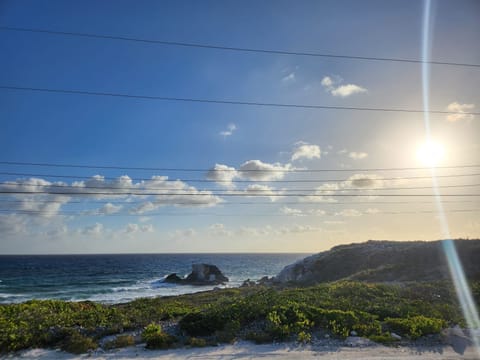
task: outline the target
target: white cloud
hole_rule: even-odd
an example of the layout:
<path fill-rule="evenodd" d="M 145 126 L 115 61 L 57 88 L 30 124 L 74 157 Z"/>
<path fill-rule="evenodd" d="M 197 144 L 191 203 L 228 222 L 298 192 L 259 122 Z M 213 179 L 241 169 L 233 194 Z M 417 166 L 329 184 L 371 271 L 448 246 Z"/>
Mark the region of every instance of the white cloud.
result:
<path fill-rule="evenodd" d="M 218 184 L 227 188 L 234 188 L 235 186 L 232 181 L 239 175 L 234 167 L 230 167 L 226 165 L 220 164 L 215 164 L 215 166 L 207 172 L 206 179 L 214 181 L 218 183 Z"/>
<path fill-rule="evenodd" d="M 238 172 L 241 177 L 246 179 L 255 180 L 261 180 L 265 181 L 272 180 L 282 179 L 287 171 L 291 170 L 292 168 L 290 164 L 283 165 L 279 163 L 269 164 L 271 163 L 265 163 L 259 160 L 249 160 L 244 163 L 239 167 Z"/>
<path fill-rule="evenodd" d="M 292 72 L 288 74 L 282 78 L 282 82 L 287 83 L 291 82 L 295 82 L 296 81 L 296 77 L 294 72 Z"/>
<path fill-rule="evenodd" d="M 124 231 L 125 233 L 129 234 L 141 232 L 153 232 L 153 225 L 151 224 L 147 224 L 141 225 L 133 223 L 128 223 Z"/>
<path fill-rule="evenodd" d="M 356 84 L 350 84 L 340 85 L 343 79 L 333 80 L 330 76 L 326 76 L 322 79 L 321 84 L 325 89 L 328 92 L 334 96 L 343 97 L 347 97 L 355 94 L 364 93 L 368 90 Z"/>
<path fill-rule="evenodd" d="M 99 223 L 95 223 L 94 225 L 87 226 L 80 230 L 80 233 L 85 235 L 98 236 L 103 232 L 104 228 L 103 224 Z"/>
<path fill-rule="evenodd" d="M 303 215 L 302 210 L 294 208 L 286 207 L 288 206 L 283 206 L 280 210 L 281 213 L 286 215 L 301 216 Z"/>
<path fill-rule="evenodd" d="M 226 130 L 220 132 L 219 134 L 224 137 L 227 137 L 232 135 L 233 133 L 237 128 L 237 126 L 233 123 L 228 124 L 228 125 Z"/>
<path fill-rule="evenodd" d="M 244 191 L 247 197 L 250 196 L 262 196 L 269 197 L 272 202 L 277 200 L 279 195 L 282 195 L 284 192 L 281 190 L 276 190 L 272 187 L 267 185 L 259 184 L 250 184 L 252 185 L 248 185 Z"/>
<path fill-rule="evenodd" d="M 364 152 L 350 152 L 349 155 L 350 158 L 355 160 L 366 159 L 364 158 L 368 157 L 368 153 Z"/>
<path fill-rule="evenodd" d="M 233 235 L 233 233 L 232 231 L 227 229 L 224 224 L 218 223 L 214 223 L 216 224 L 212 224 L 209 228 L 209 231 L 211 235 L 223 237 L 229 237 Z"/>
<path fill-rule="evenodd" d="M 332 79 L 328 76 L 326 76 L 322 79 L 321 84 L 322 86 L 328 89 L 331 89 L 333 87 L 334 83 Z"/>
<path fill-rule="evenodd" d="M 367 92 L 368 91 L 364 88 L 360 86 L 353 84 L 348 84 L 346 85 L 342 85 L 338 87 L 331 91 L 330 91 L 333 96 L 346 97 L 347 97 L 354 94 L 363 93 Z"/>
<path fill-rule="evenodd" d="M 303 158 L 308 159 L 320 158 L 321 156 L 321 150 L 319 146 L 317 145 L 313 145 L 303 142 L 298 142 L 295 146 L 295 147 L 292 153 L 291 160 L 293 161 L 298 160 Z"/>
<path fill-rule="evenodd" d="M 335 213 L 335 216 L 352 217 L 357 217 L 362 215 L 363 214 L 359 211 L 355 209 L 345 209 L 343 210 Z"/>
<path fill-rule="evenodd" d="M 27 218 L 29 215 L 24 216 L 16 214 L 0 214 L 0 232 L 3 236 L 8 235 L 16 235 L 25 234 L 27 231 Z"/>
<path fill-rule="evenodd" d="M 447 111 L 452 112 L 458 112 L 455 114 L 448 114 L 447 116 L 447 120 L 451 122 L 456 122 L 462 120 L 472 120 L 475 116 L 471 114 L 465 114 L 466 112 L 470 112 L 475 108 L 475 104 L 461 104 L 457 102 L 451 102 L 447 107 Z"/>
<path fill-rule="evenodd" d="M 124 206 L 120 205 L 115 205 L 111 203 L 107 203 L 98 210 L 98 213 L 103 215 L 107 215 L 112 214 L 119 212 L 122 208 Z"/>
<path fill-rule="evenodd" d="M 383 178 L 377 175 L 373 174 L 355 174 L 350 177 L 345 181 L 343 182 L 342 186 L 346 188 L 350 187 L 359 188 L 365 188 L 384 187 L 384 182 Z"/>
<path fill-rule="evenodd" d="M 182 239 L 189 238 L 193 237 L 197 235 L 197 233 L 194 229 L 190 228 L 186 229 L 182 229 L 176 230 L 170 233 L 170 237 L 177 239 Z"/>
<path fill-rule="evenodd" d="M 376 208 L 369 208 L 364 212 L 367 214 L 376 214 L 380 213 L 380 210 Z"/>
<path fill-rule="evenodd" d="M 132 214 L 143 214 L 143 213 L 155 210 L 159 207 L 160 207 L 160 204 L 154 204 L 154 203 L 150 201 L 145 201 L 147 202 L 142 203 L 135 207 L 130 209 L 129 212 Z"/>

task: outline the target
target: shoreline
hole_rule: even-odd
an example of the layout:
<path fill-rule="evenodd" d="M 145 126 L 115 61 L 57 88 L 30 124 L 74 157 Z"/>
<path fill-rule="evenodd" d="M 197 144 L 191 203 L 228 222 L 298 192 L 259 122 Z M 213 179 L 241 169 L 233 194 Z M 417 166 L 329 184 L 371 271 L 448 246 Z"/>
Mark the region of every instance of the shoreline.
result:
<path fill-rule="evenodd" d="M 374 359 L 424 359 L 428 360 L 447 359 L 478 359 L 478 355 L 472 346 L 467 346 L 463 352 L 458 352 L 450 345 L 414 345 L 390 347 L 374 343 L 362 344 L 362 341 L 348 345 L 348 341 L 342 344 L 327 345 L 320 342 L 307 345 L 303 345 L 296 343 L 281 343 L 257 345 L 246 341 L 240 341 L 232 344 L 200 348 L 183 348 L 164 350 L 148 350 L 141 344 L 120 349 L 105 351 L 94 351 L 90 353 L 79 355 L 73 355 L 59 350 L 39 349 L 31 349 L 8 355 L 3 359 L 14 359 L 18 358 L 31 359 L 76 360 L 89 358 L 102 359 L 160 359 L 167 360 L 196 359 L 200 360 L 213 359 L 223 360 L 232 359 L 256 359 L 261 358 L 267 360 L 308 359 L 323 359 L 328 360 L 333 359 L 352 360 L 357 359 L 361 360 Z"/>

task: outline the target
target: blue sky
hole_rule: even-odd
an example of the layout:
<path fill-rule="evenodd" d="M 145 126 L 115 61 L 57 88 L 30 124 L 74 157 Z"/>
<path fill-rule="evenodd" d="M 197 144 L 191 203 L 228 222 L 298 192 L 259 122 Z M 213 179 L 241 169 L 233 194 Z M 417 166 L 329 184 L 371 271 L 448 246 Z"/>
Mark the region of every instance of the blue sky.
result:
<path fill-rule="evenodd" d="M 431 181 L 387 178 L 429 175 L 429 171 L 298 173 L 286 171 L 294 169 L 360 169 L 423 166 L 416 155 L 425 138 L 422 114 L 298 109 L 174 102 L 47 93 L 0 89 L 0 161 L 61 164 L 116 165 L 121 167 L 196 168 L 205 172 L 149 171 L 0 165 L 0 171 L 39 175 L 0 175 L 2 189 L 57 189 L 64 185 L 71 195 L 2 195 L 0 222 L 0 253 L 263 251 L 319 251 L 339 243 L 377 239 L 434 239 L 442 237 L 433 203 L 418 204 L 419 199 L 381 197 L 315 198 L 307 205 L 304 198 L 278 196 L 298 189 L 312 194 L 328 190 L 330 195 L 345 194 L 354 186 L 362 194 L 373 195 L 371 188 L 430 186 Z M 422 109 L 421 65 L 417 64 L 238 52 L 0 30 L 1 70 L 0 85 L 174 97 L 358 107 Z M 423 1 L 239 1 L 51 1 L 41 2 L 22 0 L 1 2 L 0 26 L 251 48 L 314 52 L 358 56 L 417 59 L 421 58 Z M 443 1 L 432 1 L 433 34 L 431 53 L 432 60 L 479 64 L 480 4 L 476 1 Z M 431 65 L 430 108 L 474 113 L 479 108 L 479 68 Z M 480 164 L 479 118 L 462 113 L 453 116 L 431 115 L 432 135 L 446 153 L 439 166 Z M 478 198 L 448 197 L 447 210 L 469 210 L 447 214 L 453 236 L 479 237 Z M 103 187 L 119 186 L 125 191 L 163 188 L 195 194 L 191 196 L 82 196 L 73 194 L 90 186 Z M 470 185 L 459 189 L 446 189 L 441 192 L 478 194 L 478 176 L 441 179 L 440 186 Z M 439 175 L 473 174 L 477 168 L 437 170 Z M 277 170 L 254 178 L 243 168 Z M 280 183 L 275 181 L 317 179 L 318 183 Z M 369 186 L 358 186 L 354 179 L 369 179 Z M 232 169 L 208 173 L 215 165 Z M 228 192 L 243 192 L 241 197 L 222 196 Z M 233 182 L 214 183 L 229 174 Z M 403 201 L 413 204 L 380 204 L 387 201 Z M 163 176 L 180 181 L 173 183 L 154 177 Z M 200 203 L 184 205 L 185 199 Z M 415 193 L 432 193 L 428 188 Z M 191 182 L 199 178 L 210 182 Z"/>

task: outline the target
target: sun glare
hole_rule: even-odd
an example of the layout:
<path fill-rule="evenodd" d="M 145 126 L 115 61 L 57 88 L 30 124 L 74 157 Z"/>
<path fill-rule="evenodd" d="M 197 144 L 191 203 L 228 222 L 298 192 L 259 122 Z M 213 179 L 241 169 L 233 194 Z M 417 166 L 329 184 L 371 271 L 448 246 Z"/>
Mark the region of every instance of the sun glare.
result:
<path fill-rule="evenodd" d="M 424 165 L 430 167 L 436 167 L 441 163 L 445 156 L 445 149 L 443 145 L 434 141 L 430 141 L 423 144 L 418 148 L 417 153 L 417 157 L 420 162 Z"/>

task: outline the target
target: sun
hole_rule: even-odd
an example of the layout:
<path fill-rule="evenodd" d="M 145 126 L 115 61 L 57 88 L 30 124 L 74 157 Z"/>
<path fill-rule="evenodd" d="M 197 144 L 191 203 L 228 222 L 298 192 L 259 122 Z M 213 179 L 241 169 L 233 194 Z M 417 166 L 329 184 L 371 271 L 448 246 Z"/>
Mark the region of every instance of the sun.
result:
<path fill-rule="evenodd" d="M 426 142 L 419 147 L 417 151 L 417 157 L 420 162 L 425 166 L 431 167 L 435 167 L 439 165 L 443 160 L 445 156 L 445 147 L 440 143 L 431 140 Z"/>

